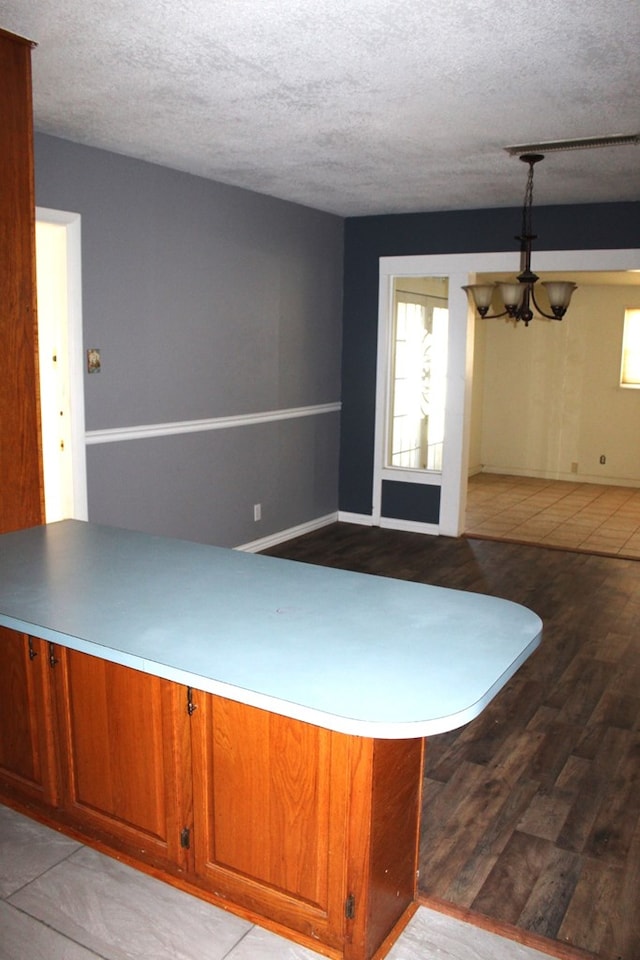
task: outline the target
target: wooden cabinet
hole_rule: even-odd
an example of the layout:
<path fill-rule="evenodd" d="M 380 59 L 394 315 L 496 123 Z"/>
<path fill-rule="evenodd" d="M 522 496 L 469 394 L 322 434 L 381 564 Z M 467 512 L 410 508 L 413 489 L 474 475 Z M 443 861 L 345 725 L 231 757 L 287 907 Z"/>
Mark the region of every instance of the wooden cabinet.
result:
<path fill-rule="evenodd" d="M 36 806 L 55 807 L 58 800 L 57 753 L 55 746 L 54 723 L 49 683 L 48 643 L 0 626 L 0 639 L 2 662 L 0 673 L 0 782 L 8 794 L 17 796 Z"/>
<path fill-rule="evenodd" d="M 35 810 L 48 821 L 161 876 L 187 890 L 336 958 L 370 960 L 393 929 L 411 913 L 415 896 L 422 771 L 422 740 L 390 741 L 348 736 L 176 684 L 149 674 L 0 628 L 3 662 L 9 666 L 0 674 L 0 796 L 28 812 Z"/>
<path fill-rule="evenodd" d="M 413 903 L 415 898 L 423 751 L 423 740 L 389 741 L 347 736 L 239 703 L 196 692 L 193 719 L 195 869 L 201 881 L 220 896 L 272 920 L 282 928 L 302 934 L 306 941 L 332 948 L 348 960 L 363 960 L 372 956 Z"/>
<path fill-rule="evenodd" d="M 188 832 L 190 812 L 190 745 L 185 689 L 154 676 L 72 650 L 56 647 L 55 681 L 62 777 L 60 805 L 66 816 L 91 837 L 108 842 L 155 865 L 185 869 L 188 865 Z"/>
<path fill-rule="evenodd" d="M 79 829 L 87 838 L 126 852 L 155 866 L 187 869 L 189 855 L 188 832 L 191 809 L 190 733 L 184 688 L 140 672 L 0 627 L 3 669 L 0 673 L 0 788 L 11 801 L 23 801 L 39 812 L 54 813 L 60 822 Z"/>

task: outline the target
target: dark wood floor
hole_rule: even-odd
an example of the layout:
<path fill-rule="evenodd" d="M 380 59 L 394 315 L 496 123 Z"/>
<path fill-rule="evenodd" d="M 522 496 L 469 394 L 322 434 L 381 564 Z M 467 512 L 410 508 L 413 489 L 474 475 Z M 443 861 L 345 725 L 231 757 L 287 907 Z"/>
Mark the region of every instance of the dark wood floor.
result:
<path fill-rule="evenodd" d="M 561 956 L 560 945 L 579 948 L 602 960 L 640 960 L 640 562 L 500 542 L 433 537 L 339 523 L 266 551 L 271 555 L 500 596 L 529 606 L 544 619 L 543 644 L 477 720 L 456 731 L 431 738 L 428 742 L 421 847 L 421 894 L 448 902 L 455 908 L 552 940 Z"/>

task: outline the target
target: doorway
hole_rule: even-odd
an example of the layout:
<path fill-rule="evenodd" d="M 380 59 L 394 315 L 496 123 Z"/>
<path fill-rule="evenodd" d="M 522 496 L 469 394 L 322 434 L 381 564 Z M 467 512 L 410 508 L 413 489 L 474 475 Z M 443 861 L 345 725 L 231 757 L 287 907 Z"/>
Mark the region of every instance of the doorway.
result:
<path fill-rule="evenodd" d="M 88 520 L 85 448 L 82 327 L 80 215 L 46 208 L 36 208 L 36 258 L 40 392 L 45 500 L 45 518 L 47 523 L 69 518 Z"/>
<path fill-rule="evenodd" d="M 376 440 L 373 485 L 373 522 L 386 527 L 459 537 L 464 530 L 470 456 L 475 322 L 461 286 L 474 281 L 477 273 L 517 272 L 520 256 L 514 252 L 425 255 L 402 257 L 384 257 L 380 259 L 377 386 L 376 403 Z M 428 477 L 428 481 L 440 486 L 439 522 L 430 525 L 395 521 L 381 515 L 381 491 L 385 476 L 385 434 L 387 419 L 390 360 L 390 330 L 393 307 L 393 291 L 397 277 L 449 277 L 449 325 L 444 448 L 441 475 Z M 541 251 L 536 256 L 536 269 L 542 271 L 582 272 L 639 270 L 640 264 L 640 249 L 615 249 L 578 251 Z"/>

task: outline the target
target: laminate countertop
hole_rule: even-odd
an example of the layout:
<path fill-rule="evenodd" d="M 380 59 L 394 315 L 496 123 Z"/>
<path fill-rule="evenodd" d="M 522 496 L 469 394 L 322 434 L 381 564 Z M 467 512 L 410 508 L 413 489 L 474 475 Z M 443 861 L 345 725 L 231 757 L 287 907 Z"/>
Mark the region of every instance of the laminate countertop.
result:
<path fill-rule="evenodd" d="M 542 622 L 536 614 L 519 604 L 490 596 L 328 568 L 76 521 L 67 520 L 0 536 L 0 624 L 61 645 L 199 689 L 346 734 L 387 739 L 423 737 L 455 729 L 477 716 L 541 642 Z"/>

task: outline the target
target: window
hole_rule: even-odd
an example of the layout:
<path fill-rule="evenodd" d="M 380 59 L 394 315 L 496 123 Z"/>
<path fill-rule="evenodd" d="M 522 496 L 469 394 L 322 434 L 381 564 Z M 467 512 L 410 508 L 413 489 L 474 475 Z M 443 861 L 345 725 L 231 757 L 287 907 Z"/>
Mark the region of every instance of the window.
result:
<path fill-rule="evenodd" d="M 448 312 L 445 280 L 431 280 L 443 287 L 444 295 L 422 294 L 396 290 L 392 365 L 390 427 L 388 466 L 419 470 L 441 471 L 444 436 L 444 420 L 446 393 L 447 337 Z"/>
<path fill-rule="evenodd" d="M 640 389 L 640 309 L 627 309 L 625 312 L 623 337 L 620 385 L 624 387 Z"/>

